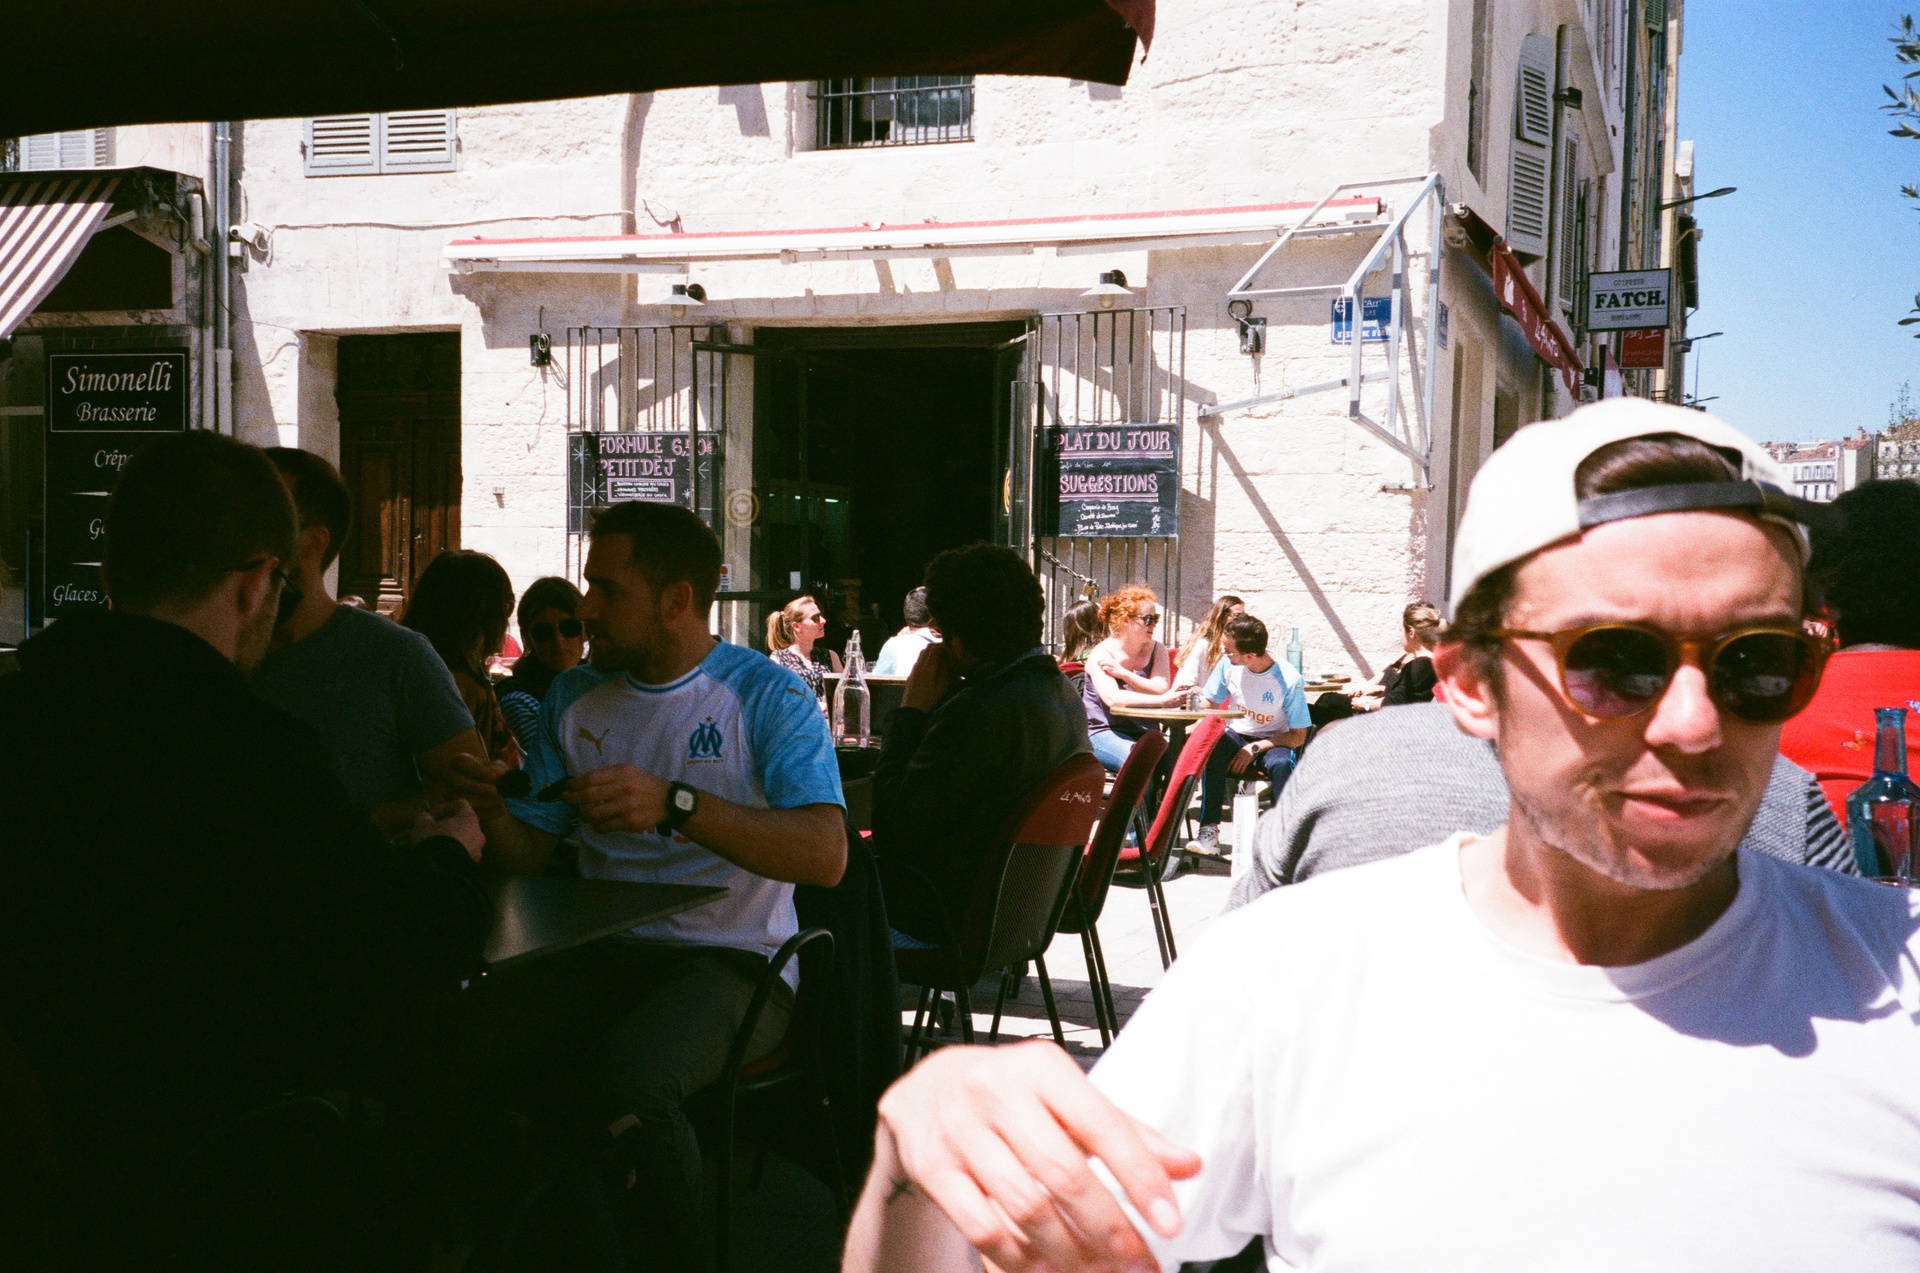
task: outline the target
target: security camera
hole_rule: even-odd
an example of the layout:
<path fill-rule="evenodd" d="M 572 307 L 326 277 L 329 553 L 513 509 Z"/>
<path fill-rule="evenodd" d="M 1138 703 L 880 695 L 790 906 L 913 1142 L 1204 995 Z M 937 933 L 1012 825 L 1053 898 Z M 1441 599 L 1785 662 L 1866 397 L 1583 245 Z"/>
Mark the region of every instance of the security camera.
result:
<path fill-rule="evenodd" d="M 246 244 L 256 251 L 264 253 L 270 249 L 271 233 L 266 227 L 252 221 L 246 221 L 231 227 L 230 234 L 233 239 Z"/>

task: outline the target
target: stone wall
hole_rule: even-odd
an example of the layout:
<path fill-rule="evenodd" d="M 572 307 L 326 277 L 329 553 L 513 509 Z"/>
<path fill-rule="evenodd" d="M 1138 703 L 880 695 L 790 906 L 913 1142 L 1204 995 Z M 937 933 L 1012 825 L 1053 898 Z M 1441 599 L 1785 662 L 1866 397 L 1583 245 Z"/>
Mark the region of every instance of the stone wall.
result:
<path fill-rule="evenodd" d="M 559 351 L 572 324 L 669 324 L 666 276 L 602 274 L 448 274 L 439 251 L 454 238 L 719 231 L 1057 216 L 1316 200 L 1338 182 L 1443 172 L 1450 192 L 1497 222 L 1503 190 L 1483 191 L 1464 170 L 1464 115 L 1473 0 L 1254 4 L 1196 0 L 1163 11 L 1155 46 L 1124 88 L 1043 79 L 979 78 L 972 143 L 817 151 L 807 85 L 749 85 L 461 111 L 455 173 L 321 178 L 302 175 L 301 120 L 248 122 L 242 132 L 243 217 L 271 228 L 271 248 L 249 253 L 237 306 L 237 414 L 243 436 L 338 454 L 337 412 L 332 408 L 334 340 L 346 333 L 458 329 L 463 336 L 463 545 L 496 553 L 520 586 L 564 561 L 565 366 L 530 367 L 527 334 L 546 329 Z M 1449 348 L 1412 344 L 1399 388 L 1403 405 L 1434 438 L 1433 492 L 1406 459 L 1348 420 L 1341 392 L 1255 408 L 1201 424 L 1198 407 L 1345 376 L 1348 348 L 1331 344 L 1328 299 L 1264 303 L 1269 349 L 1260 359 L 1240 354 L 1224 293 L 1261 251 L 1254 246 L 1076 255 L 694 266 L 712 301 L 699 315 L 748 341 L 759 327 L 1004 320 L 1090 307 L 1079 295 L 1103 269 L 1123 269 L 1140 305 L 1185 307 L 1188 328 L 1183 593 L 1170 608 L 1195 618 L 1218 591 L 1239 591 L 1273 626 L 1301 625 L 1311 667 L 1372 672 L 1397 646 L 1400 607 L 1442 591 L 1449 501 L 1491 447 L 1496 395 L 1506 391 L 1540 411 L 1538 364 L 1494 305 L 1480 268 L 1456 252 L 1444 262 Z M 1514 50 L 1528 30 L 1550 34 L 1572 0 L 1497 0 L 1491 170 L 1504 174 Z M 1345 276 L 1359 249 L 1342 240 L 1303 253 L 1265 278 L 1272 287 Z M 1424 333 L 1429 222 L 1412 237 L 1410 333 Z M 1418 372 L 1436 354 L 1435 420 L 1425 420 Z M 1385 385 L 1368 387 L 1366 414 L 1385 419 Z"/>

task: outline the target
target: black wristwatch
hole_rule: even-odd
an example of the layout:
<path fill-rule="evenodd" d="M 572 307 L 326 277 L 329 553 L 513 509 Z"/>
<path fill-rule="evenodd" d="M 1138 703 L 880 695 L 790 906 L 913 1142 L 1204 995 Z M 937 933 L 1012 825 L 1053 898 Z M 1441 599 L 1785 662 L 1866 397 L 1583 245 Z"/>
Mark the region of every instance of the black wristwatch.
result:
<path fill-rule="evenodd" d="M 657 832 L 662 835 L 672 835 L 694 815 L 698 807 L 698 790 L 686 784 L 675 781 L 668 784 L 666 803 L 666 817 L 658 824 Z"/>

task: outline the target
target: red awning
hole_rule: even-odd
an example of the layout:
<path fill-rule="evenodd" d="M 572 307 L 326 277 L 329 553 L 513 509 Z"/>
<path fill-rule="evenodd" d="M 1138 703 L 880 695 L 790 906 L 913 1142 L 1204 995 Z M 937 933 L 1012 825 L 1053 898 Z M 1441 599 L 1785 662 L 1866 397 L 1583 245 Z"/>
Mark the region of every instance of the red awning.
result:
<path fill-rule="evenodd" d="M 1120 84 L 1126 82 L 1137 46 L 1151 40 L 1155 0 L 973 0 L 961 5 L 909 0 L 574 0 L 558 6 L 503 0 L 311 0 L 296 4 L 208 0 L 187 4 L 135 6 L 118 0 L 11 5 L 5 21 L 9 47 L 20 51 L 0 79 L 0 136 L 151 122 L 233 120 L 482 105 L 712 85 L 793 82 L 853 76 L 941 74 L 1047 75 Z"/>
<path fill-rule="evenodd" d="M 111 207 L 119 177 L 111 175 L 78 176 L 68 173 L 48 173 L 43 176 L 0 183 L 0 341 L 9 337 L 68 272 Z"/>
<path fill-rule="evenodd" d="M 1560 370 L 1569 393 L 1577 395 L 1583 364 L 1566 333 L 1549 314 L 1546 306 L 1511 250 L 1501 241 L 1489 253 L 1495 293 L 1501 304 L 1519 323 L 1528 342 L 1539 358 Z"/>

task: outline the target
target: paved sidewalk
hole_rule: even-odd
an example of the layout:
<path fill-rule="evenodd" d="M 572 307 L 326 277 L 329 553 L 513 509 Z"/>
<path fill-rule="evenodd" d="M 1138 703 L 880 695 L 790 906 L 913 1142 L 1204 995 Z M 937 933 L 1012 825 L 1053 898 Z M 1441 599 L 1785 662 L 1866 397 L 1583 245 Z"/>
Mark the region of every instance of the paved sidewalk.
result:
<path fill-rule="evenodd" d="M 1117 1009 L 1123 1025 L 1163 974 L 1145 890 L 1113 887 L 1098 925 Z M 1060 934 L 1045 957 L 1069 1050 L 1083 1066 L 1090 1067 L 1102 1052 L 1079 935 Z M 1173 921 L 1176 949 L 1183 950 L 1203 933 L 1225 904 L 1231 883 L 1224 864 L 1204 861 L 1164 886 Z M 1016 999 L 1009 999 L 1001 1025 L 1001 1041 L 1051 1035 L 1038 979 L 1030 974 Z M 990 981 L 972 991 L 978 1040 L 984 1042 L 991 1023 L 995 986 Z M 903 998 L 903 1028 L 910 1028 L 918 990 L 907 986 Z"/>

